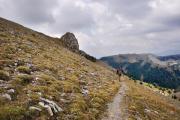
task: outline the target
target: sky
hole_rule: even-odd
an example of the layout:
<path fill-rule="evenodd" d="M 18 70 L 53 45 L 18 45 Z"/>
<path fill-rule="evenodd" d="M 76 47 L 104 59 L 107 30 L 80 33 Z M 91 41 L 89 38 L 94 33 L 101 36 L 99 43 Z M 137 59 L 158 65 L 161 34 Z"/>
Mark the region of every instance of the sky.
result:
<path fill-rule="evenodd" d="M 66 32 L 70 32 L 74 33 L 79 42 L 81 49 L 94 56 L 98 58 L 104 56 L 119 54 L 132 53 L 151 53 L 161 55 L 180 54 L 180 0 L 0 0 L 0 17 L 2 17 L 16 22 L 21 24 L 25 26 L 44 33 L 48 35 L 56 37 L 60 37 Z"/>

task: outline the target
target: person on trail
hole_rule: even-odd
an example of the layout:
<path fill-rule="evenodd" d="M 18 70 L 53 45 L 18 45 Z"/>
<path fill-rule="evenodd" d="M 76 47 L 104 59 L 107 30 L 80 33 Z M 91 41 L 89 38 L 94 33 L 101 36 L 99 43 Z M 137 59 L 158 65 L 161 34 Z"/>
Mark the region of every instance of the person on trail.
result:
<path fill-rule="evenodd" d="M 116 71 L 116 73 L 119 77 L 119 82 L 122 75 L 122 69 L 120 68 L 119 67 Z"/>

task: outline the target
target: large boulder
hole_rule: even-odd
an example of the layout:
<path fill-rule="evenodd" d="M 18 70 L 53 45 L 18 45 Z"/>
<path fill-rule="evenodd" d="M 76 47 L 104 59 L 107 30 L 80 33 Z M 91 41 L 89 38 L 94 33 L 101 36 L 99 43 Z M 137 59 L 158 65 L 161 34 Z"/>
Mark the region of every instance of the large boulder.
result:
<path fill-rule="evenodd" d="M 87 59 L 93 62 L 96 62 L 96 58 L 92 56 L 91 56 L 85 52 L 79 49 L 79 46 L 78 41 L 73 33 L 68 32 L 64 34 L 60 39 L 61 42 L 63 46 L 71 51 L 76 53 L 80 55 L 85 57 Z"/>
<path fill-rule="evenodd" d="M 68 32 L 66 33 L 60 38 L 63 45 L 64 46 L 70 50 L 74 52 L 77 52 L 78 54 L 79 50 L 79 46 L 78 41 L 73 33 Z"/>

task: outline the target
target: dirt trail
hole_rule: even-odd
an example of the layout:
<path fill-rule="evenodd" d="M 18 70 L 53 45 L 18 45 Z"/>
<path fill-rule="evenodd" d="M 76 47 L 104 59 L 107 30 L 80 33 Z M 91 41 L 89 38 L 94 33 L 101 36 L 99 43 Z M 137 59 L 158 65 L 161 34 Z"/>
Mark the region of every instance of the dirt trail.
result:
<path fill-rule="evenodd" d="M 121 82 L 120 84 L 122 85 L 120 89 L 114 98 L 112 102 L 108 104 L 108 108 L 107 115 L 103 118 L 101 119 L 104 120 L 125 120 L 124 115 L 123 117 L 123 112 L 121 108 L 122 108 L 122 101 L 126 91 L 128 88 L 125 82 Z"/>

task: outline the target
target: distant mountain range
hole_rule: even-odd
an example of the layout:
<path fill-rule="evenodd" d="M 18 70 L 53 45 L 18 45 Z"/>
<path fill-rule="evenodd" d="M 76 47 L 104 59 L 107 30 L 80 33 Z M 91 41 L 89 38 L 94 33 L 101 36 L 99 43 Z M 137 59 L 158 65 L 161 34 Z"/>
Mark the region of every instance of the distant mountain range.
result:
<path fill-rule="evenodd" d="M 159 59 L 163 61 L 172 60 L 180 60 L 180 54 L 176 54 L 178 55 L 174 55 L 164 56 L 160 56 Z"/>
<path fill-rule="evenodd" d="M 152 83 L 159 86 L 170 88 L 176 88 L 180 87 L 180 54 L 167 56 L 158 56 L 151 54 L 120 54 L 118 55 L 103 57 L 99 60 L 101 60 L 105 62 L 111 66 L 115 68 L 122 68 L 126 73 L 126 74 L 134 79 L 138 79 L 147 82 Z"/>

